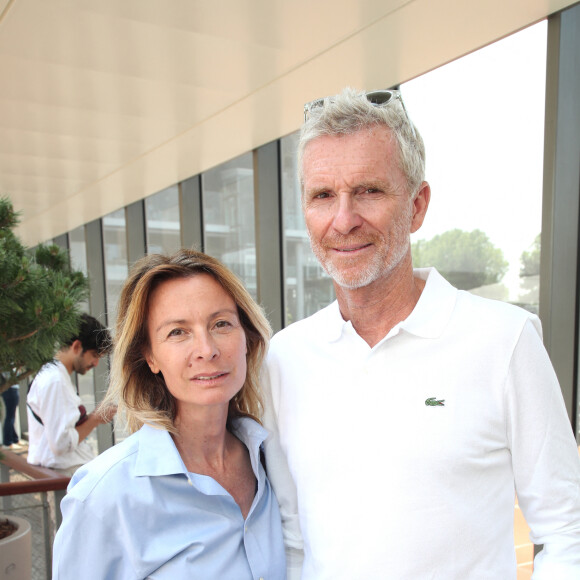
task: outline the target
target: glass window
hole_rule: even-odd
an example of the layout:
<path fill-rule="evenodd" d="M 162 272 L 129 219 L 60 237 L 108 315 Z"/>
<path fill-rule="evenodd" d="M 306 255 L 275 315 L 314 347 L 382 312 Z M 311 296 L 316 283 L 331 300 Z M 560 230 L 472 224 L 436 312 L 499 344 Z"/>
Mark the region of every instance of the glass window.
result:
<path fill-rule="evenodd" d="M 128 267 L 126 233 L 125 209 L 120 209 L 102 218 L 105 271 L 105 280 L 108 327 L 113 328 L 115 323 L 117 306 L 121 289 L 128 275 Z"/>
<path fill-rule="evenodd" d="M 431 202 L 424 224 L 412 238 L 415 266 L 435 266 L 455 285 L 479 295 L 511 302 L 537 313 L 539 298 L 539 268 L 542 192 L 547 23 L 545 21 L 402 85 L 401 89 L 409 113 L 421 132 L 426 144 L 427 177 L 432 189 Z"/>
<path fill-rule="evenodd" d="M 181 247 L 180 222 L 179 197 L 179 190 L 176 184 L 145 199 L 146 236 L 147 244 L 147 253 L 172 253 Z"/>
<path fill-rule="evenodd" d="M 69 255 L 71 267 L 75 270 L 80 271 L 88 277 L 88 272 L 86 246 L 85 229 L 83 225 L 69 232 Z M 81 306 L 81 310 L 84 312 L 89 312 L 89 305 L 87 300 Z"/>
<path fill-rule="evenodd" d="M 283 251 L 285 306 L 284 325 L 288 325 L 312 314 L 329 304 L 335 297 L 332 281 L 320 265 L 311 250 L 301 207 L 301 193 L 298 179 L 296 150 L 299 137 L 298 132 L 285 137 L 281 140 L 282 199 Z"/>
<path fill-rule="evenodd" d="M 88 275 L 86 245 L 85 228 L 82 226 L 69 232 L 69 254 L 71 267 Z M 74 373 L 73 380 L 76 380 L 76 384 L 82 403 L 89 412 L 93 411 L 96 405 L 95 394 L 95 384 L 94 373 L 92 372 L 83 375 Z M 98 453 L 98 448 L 97 433 L 96 430 L 91 432 L 87 438 L 95 453 Z M 87 300 L 79 308 L 84 312 L 89 312 L 89 305 Z"/>
<path fill-rule="evenodd" d="M 241 279 L 252 296 L 257 300 L 256 252 L 254 218 L 254 178 L 252 153 L 248 153 L 207 172 L 202 175 L 202 201 L 204 225 L 204 240 L 205 252 L 220 260 L 226 265 Z"/>

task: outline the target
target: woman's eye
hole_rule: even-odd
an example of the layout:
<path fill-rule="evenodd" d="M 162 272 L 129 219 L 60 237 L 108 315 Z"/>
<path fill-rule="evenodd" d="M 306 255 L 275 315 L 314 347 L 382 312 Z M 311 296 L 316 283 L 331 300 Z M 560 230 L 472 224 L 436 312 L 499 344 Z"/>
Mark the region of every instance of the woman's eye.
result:
<path fill-rule="evenodd" d="M 176 337 L 180 336 L 184 334 L 184 331 L 181 329 L 177 328 L 171 330 L 168 335 L 170 337 Z"/>
<path fill-rule="evenodd" d="M 232 325 L 229 321 L 225 320 L 218 320 L 215 325 L 217 329 L 222 329 L 231 327 Z"/>

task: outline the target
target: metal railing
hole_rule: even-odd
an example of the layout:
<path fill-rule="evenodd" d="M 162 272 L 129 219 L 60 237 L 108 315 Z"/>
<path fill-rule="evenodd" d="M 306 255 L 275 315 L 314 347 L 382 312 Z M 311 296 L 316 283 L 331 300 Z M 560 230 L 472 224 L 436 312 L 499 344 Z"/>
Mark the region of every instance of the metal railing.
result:
<path fill-rule="evenodd" d="M 7 449 L 1 449 L 3 457 L 0 461 L 0 512 L 16 512 L 20 510 L 42 509 L 42 527 L 40 531 L 44 553 L 44 563 L 45 577 L 50 580 L 52 564 L 52 545 L 55 533 L 61 522 L 60 502 L 65 494 L 70 478 L 47 468 L 28 464 L 25 458 Z M 12 499 L 16 496 L 31 497 L 37 493 L 40 497 L 40 502 L 32 505 L 14 505 Z M 51 516 L 51 508 L 48 493 L 54 493 L 54 522 Z"/>

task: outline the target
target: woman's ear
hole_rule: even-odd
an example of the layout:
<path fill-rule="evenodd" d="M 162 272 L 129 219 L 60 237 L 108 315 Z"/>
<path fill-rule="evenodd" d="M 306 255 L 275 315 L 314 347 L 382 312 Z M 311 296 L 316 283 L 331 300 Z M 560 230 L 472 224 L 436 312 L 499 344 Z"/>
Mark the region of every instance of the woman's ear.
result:
<path fill-rule="evenodd" d="M 160 371 L 160 369 L 152 355 L 148 352 L 146 352 L 144 357 L 150 369 L 153 374 L 158 374 Z"/>

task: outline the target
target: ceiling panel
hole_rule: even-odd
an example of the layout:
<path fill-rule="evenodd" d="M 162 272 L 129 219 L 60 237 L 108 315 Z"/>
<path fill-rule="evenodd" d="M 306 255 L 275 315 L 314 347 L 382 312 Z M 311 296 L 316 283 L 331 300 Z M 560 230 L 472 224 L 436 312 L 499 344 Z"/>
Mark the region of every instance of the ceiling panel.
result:
<path fill-rule="evenodd" d="M 402 82 L 528 25 L 574 2 L 567 0 L 327 0 L 95 0 L 0 0 L 0 193 L 9 195 L 24 215 L 19 233 L 29 245 L 51 238 L 298 128 L 303 102 L 336 91 L 348 84 L 363 88 L 385 87 Z"/>

